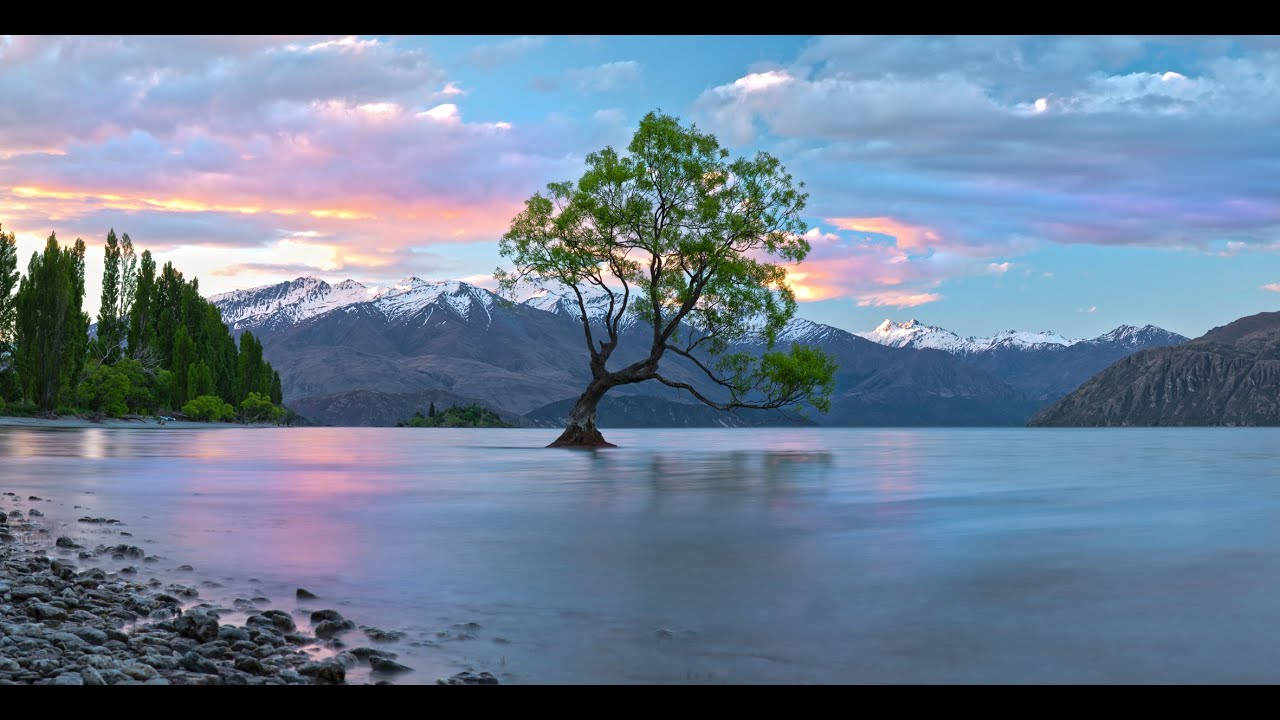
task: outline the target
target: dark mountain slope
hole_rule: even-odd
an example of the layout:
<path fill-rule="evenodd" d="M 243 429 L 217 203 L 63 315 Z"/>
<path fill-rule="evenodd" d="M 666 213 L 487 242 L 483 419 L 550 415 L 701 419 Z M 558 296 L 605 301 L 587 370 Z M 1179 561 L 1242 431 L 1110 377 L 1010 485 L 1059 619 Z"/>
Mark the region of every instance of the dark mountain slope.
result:
<path fill-rule="evenodd" d="M 1280 312 L 1270 312 L 1239 319 L 1182 345 L 1141 351 L 1117 362 L 1082 385 L 1077 390 L 1036 415 L 1029 424 L 1043 426 L 1280 425 Z"/>

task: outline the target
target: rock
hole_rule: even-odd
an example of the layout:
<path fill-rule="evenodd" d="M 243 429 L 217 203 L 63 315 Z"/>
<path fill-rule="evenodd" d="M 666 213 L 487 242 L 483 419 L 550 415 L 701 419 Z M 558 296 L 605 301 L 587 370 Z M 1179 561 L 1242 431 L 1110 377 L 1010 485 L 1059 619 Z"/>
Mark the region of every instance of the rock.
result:
<path fill-rule="evenodd" d="M 318 596 L 303 588 L 296 588 L 296 595 L 297 599 L 317 599 Z"/>
<path fill-rule="evenodd" d="M 373 671 L 386 674 L 390 674 L 407 672 L 413 669 L 386 658 L 375 656 L 370 656 L 369 661 Z"/>
<path fill-rule="evenodd" d="M 317 624 L 314 628 L 314 632 L 317 637 L 325 639 L 331 638 L 341 633 L 354 629 L 355 624 L 348 620 L 337 621 L 325 620 Z"/>
<path fill-rule="evenodd" d="M 310 676 L 321 682 L 336 683 L 341 683 L 345 681 L 345 667 L 340 661 L 334 658 L 329 658 L 321 661 L 307 663 L 298 668 L 298 673 L 305 676 Z"/>
<path fill-rule="evenodd" d="M 47 588 L 37 585 L 28 585 L 16 586 L 9 592 L 14 601 L 19 601 L 34 598 L 42 600 L 50 600 L 51 594 Z"/>
<path fill-rule="evenodd" d="M 340 622 L 345 619 L 338 611 L 331 609 L 325 609 L 312 612 L 310 615 L 310 620 L 313 624 L 326 620 Z"/>
<path fill-rule="evenodd" d="M 41 620 L 62 620 L 67 618 L 67 612 L 61 608 L 45 603 L 35 602 L 28 606 L 28 613 Z"/>
<path fill-rule="evenodd" d="M 43 517 L 43 513 L 36 509 L 30 509 L 28 512 L 29 517 Z"/>
<path fill-rule="evenodd" d="M 438 684 L 457 685 L 495 685 L 499 684 L 497 679 L 488 672 L 482 672 L 477 675 L 467 672 L 461 672 L 449 678 L 447 682 L 442 680 L 438 681 Z"/>
<path fill-rule="evenodd" d="M 191 672 L 217 675 L 218 671 L 217 665 L 211 661 L 195 652 L 189 652 L 183 655 L 179 663 L 180 667 Z"/>
<path fill-rule="evenodd" d="M 64 672 L 56 677 L 52 683 L 56 685 L 81 685 L 85 684 L 81 674 L 77 672 Z"/>
<path fill-rule="evenodd" d="M 105 685 L 105 681 L 101 674 L 94 667 L 87 667 L 80 671 L 83 685 Z"/>
<path fill-rule="evenodd" d="M 89 627 L 74 627 L 67 630 L 76 635 L 85 641 L 94 645 L 102 645 L 109 640 L 108 634 L 104 631 Z"/>
<path fill-rule="evenodd" d="M 218 630 L 216 638 L 231 642 L 240 641 L 248 641 L 250 638 L 249 632 L 243 628 L 230 625 L 222 625 Z"/>
<path fill-rule="evenodd" d="M 234 666 L 237 670 L 255 675 L 265 675 L 270 673 L 258 659 L 250 657 L 240 657 L 235 661 Z"/>
<path fill-rule="evenodd" d="M 139 662 L 130 662 L 120 666 L 119 670 L 126 675 L 136 680 L 145 681 L 155 677 L 157 673 L 154 668 Z"/>
<path fill-rule="evenodd" d="M 368 637 L 375 642 L 395 642 L 403 639 L 404 633 L 397 631 L 388 631 L 375 627 L 364 627 L 363 630 Z"/>
<path fill-rule="evenodd" d="M 174 629 L 180 636 L 201 642 L 208 642 L 217 638 L 219 630 L 218 618 L 216 614 L 202 608 L 192 608 L 174 619 Z"/>
<path fill-rule="evenodd" d="M 366 659 L 374 657 L 393 659 L 397 657 L 397 653 L 366 647 L 356 647 L 351 650 L 350 653 L 361 659 Z"/>

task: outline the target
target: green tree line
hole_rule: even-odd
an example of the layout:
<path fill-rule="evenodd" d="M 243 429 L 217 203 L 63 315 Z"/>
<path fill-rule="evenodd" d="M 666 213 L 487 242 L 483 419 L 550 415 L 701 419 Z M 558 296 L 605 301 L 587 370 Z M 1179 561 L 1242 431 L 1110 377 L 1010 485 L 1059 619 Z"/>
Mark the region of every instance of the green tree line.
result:
<path fill-rule="evenodd" d="M 16 238 L 0 226 L 0 406 L 12 402 L 36 412 L 66 414 L 85 412 L 113 416 L 176 411 L 201 420 L 279 421 L 284 415 L 280 376 L 263 357 L 262 345 L 249 331 L 242 334 L 238 345 L 215 307 L 200 295 L 197 277 L 188 280 L 169 262 L 159 269 L 149 250 L 137 255 L 129 235 L 108 232 L 105 247 L 101 301 L 95 339 L 89 339 L 90 317 L 82 310 L 85 292 L 85 243 L 78 238 L 72 246 L 62 246 L 51 233 L 42 252 L 33 253 L 24 277 L 18 274 Z"/>

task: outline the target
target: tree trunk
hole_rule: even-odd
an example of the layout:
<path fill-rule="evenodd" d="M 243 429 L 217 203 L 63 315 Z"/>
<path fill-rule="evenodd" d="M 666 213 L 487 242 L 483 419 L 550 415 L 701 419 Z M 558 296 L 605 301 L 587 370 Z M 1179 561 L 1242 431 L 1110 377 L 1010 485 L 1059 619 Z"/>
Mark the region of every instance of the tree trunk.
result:
<path fill-rule="evenodd" d="M 569 416 L 566 429 L 549 447 L 587 448 L 612 447 L 616 446 L 604 440 L 596 425 L 596 412 L 599 401 L 611 386 L 598 382 L 593 382 L 579 398 Z"/>

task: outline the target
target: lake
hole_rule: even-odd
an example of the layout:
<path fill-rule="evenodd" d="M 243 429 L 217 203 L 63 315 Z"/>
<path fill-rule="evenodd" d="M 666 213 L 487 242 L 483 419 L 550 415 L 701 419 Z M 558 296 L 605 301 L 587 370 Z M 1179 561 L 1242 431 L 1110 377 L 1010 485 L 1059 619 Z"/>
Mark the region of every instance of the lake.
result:
<path fill-rule="evenodd" d="M 558 431 L 359 428 L 156 430 L 0 428 L 0 488 L 4 510 L 34 506 L 25 496 L 42 495 L 45 520 L 90 544 L 116 542 L 120 527 L 75 523 L 82 514 L 119 518 L 135 544 L 162 557 L 137 576 L 200 585 L 201 600 L 218 604 L 265 594 L 278 609 L 295 609 L 294 588 L 304 587 L 321 597 L 306 607 L 334 607 L 357 623 L 407 633 L 393 648 L 414 671 L 396 682 L 433 682 L 468 667 L 493 672 L 503 683 L 1280 682 L 1280 429 L 681 429 L 604 431 L 620 448 L 593 452 L 543 449 Z M 344 637 L 350 646 L 371 644 L 358 629 Z M 91 562 L 111 571 L 127 563 L 103 559 Z"/>

